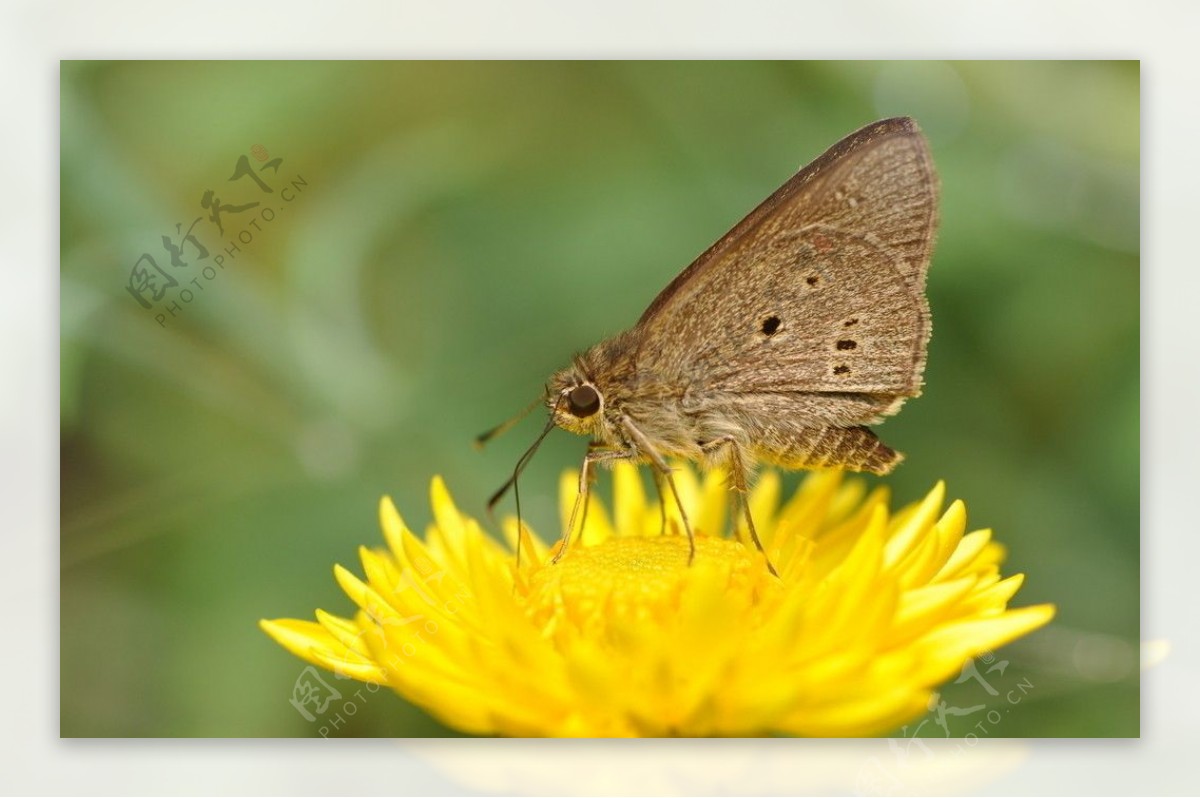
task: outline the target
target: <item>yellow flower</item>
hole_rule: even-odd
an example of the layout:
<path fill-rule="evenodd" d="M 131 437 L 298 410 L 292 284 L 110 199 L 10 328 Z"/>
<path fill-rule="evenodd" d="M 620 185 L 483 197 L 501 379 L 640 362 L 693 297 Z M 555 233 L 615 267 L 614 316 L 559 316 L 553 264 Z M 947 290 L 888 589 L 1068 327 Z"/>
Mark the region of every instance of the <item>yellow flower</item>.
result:
<path fill-rule="evenodd" d="M 440 477 L 431 482 L 434 519 L 423 542 L 411 533 L 389 499 L 381 501 L 381 521 L 388 548 L 360 550 L 366 582 L 336 565 L 335 578 L 359 609 L 352 620 L 317 611 L 317 623 L 290 619 L 260 622 L 263 629 L 285 648 L 311 663 L 363 681 L 387 685 L 452 727 L 476 734 L 527 736 L 742 736 L 772 734 L 855 736 L 888 732 L 924 713 L 934 688 L 960 672 L 966 660 L 1045 625 L 1054 615 L 1053 605 L 1006 609 L 1024 577 L 998 574 L 1004 550 L 985 529 L 965 534 L 965 506 L 956 500 L 943 513 L 944 487 L 940 482 L 923 500 L 890 514 L 886 488 L 872 490 L 836 471 L 811 473 L 793 498 L 781 507 L 779 477 L 766 472 L 749 497 L 757 528 L 780 576 L 776 579 L 740 527 L 735 538 L 720 537 L 730 499 L 721 474 L 711 473 L 702 481 L 687 467 L 676 471 L 677 486 L 698 539 L 695 561 L 688 566 L 688 543 L 669 501 L 665 535 L 658 503 L 648 504 L 634 465 L 614 468 L 614 518 L 593 496 L 582 533 L 558 564 L 549 564 L 549 549 L 525 532 L 519 569 L 515 561 L 516 521 L 505 521 L 507 545 L 497 542 L 455 507 Z M 564 519 L 574 501 L 577 475 L 566 473 L 560 491 Z"/>

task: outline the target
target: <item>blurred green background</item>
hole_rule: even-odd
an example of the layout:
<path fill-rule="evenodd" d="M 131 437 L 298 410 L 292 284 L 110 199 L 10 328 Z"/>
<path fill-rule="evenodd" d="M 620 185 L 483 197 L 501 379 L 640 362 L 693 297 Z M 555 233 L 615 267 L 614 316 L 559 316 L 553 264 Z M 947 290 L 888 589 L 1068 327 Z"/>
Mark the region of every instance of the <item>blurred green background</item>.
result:
<path fill-rule="evenodd" d="M 1011 552 L 1005 572 L 1028 574 L 1014 605 L 1054 601 L 1061 611 L 1051 627 L 997 653 L 993 698 L 973 679 L 945 690 L 946 704 L 1010 710 L 989 736 L 1129 736 L 1138 735 L 1139 531 L 1139 68 L 1136 62 L 641 63 L 63 62 L 61 69 L 61 733 L 66 736 L 318 735 L 288 701 L 304 666 L 256 628 L 259 617 L 309 617 L 316 606 L 346 615 L 352 605 L 331 578 L 335 561 L 357 569 L 357 545 L 378 544 L 377 499 L 390 493 L 417 530 L 428 521 L 428 477 L 443 473 L 462 508 L 477 515 L 541 424 L 540 415 L 478 453 L 471 437 L 524 406 L 573 352 L 631 324 L 669 279 L 796 170 L 845 134 L 881 116 L 914 115 L 929 136 L 942 182 L 941 231 L 928 286 L 935 320 L 925 394 L 880 430 L 909 459 L 889 480 L 899 501 L 915 500 L 940 478 L 968 505 L 971 527 L 993 527 Z M 582 456 L 584 440 L 561 432 L 550 437 L 521 484 L 529 521 L 547 537 L 556 535 L 555 479 Z M 451 733 L 387 690 L 364 701 L 334 734 L 412 736 Z M 182 282 L 148 311 L 126 289 L 142 252 Z M 192 230 L 211 255 L 173 270 L 161 238 L 179 243 L 194 218 L 206 217 Z M 260 208 L 224 213 L 221 237 L 200 202 L 209 189 L 227 206 L 262 201 Z M 200 272 L 244 229 L 252 236 L 211 280 Z M 242 155 L 274 193 L 265 195 L 248 176 L 229 181 Z M 1004 689 L 1025 679 L 1031 686 L 1019 707 L 1004 705 Z M 949 720 L 955 736 L 973 732 L 983 713 Z M 944 734 L 932 721 L 918 733 Z"/>

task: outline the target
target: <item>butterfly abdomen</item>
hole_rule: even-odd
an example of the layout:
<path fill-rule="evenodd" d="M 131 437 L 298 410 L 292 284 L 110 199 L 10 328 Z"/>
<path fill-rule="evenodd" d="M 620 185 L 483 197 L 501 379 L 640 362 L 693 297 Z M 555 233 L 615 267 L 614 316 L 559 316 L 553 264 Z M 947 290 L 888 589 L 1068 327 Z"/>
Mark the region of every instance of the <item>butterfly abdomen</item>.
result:
<path fill-rule="evenodd" d="M 804 427 L 792 430 L 788 435 L 766 434 L 757 441 L 753 451 L 760 460 L 790 469 L 836 468 L 855 471 L 865 471 L 877 474 L 887 474 L 903 459 L 903 455 L 887 446 L 867 427 L 857 426 L 848 428 L 830 427 Z"/>

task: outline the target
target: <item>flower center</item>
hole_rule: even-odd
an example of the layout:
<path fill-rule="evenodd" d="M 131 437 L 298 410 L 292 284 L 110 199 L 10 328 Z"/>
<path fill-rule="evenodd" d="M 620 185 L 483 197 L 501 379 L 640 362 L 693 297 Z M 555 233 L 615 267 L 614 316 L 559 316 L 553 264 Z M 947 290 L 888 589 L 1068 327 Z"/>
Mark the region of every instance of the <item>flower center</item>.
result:
<path fill-rule="evenodd" d="M 753 600 L 770 578 L 761 557 L 756 557 L 739 542 L 723 538 L 697 537 L 695 558 L 690 567 L 688 540 L 681 536 L 654 536 L 650 537 L 615 537 L 593 546 L 574 546 L 559 563 L 545 566 L 532 574 L 526 599 L 528 611 L 537 624 L 545 625 L 557 617 L 578 626 L 602 619 L 664 617 L 678 608 L 681 592 L 689 585 L 716 580 L 723 588 Z"/>

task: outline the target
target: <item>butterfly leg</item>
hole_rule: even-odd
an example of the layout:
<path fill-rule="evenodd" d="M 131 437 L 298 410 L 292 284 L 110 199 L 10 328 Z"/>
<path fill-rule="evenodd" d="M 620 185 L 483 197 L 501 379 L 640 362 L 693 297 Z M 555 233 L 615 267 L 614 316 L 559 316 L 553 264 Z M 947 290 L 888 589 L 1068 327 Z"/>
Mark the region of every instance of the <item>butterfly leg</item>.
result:
<path fill-rule="evenodd" d="M 557 551 L 551 558 L 551 563 L 557 563 L 566 551 L 574 532 L 576 519 L 579 515 L 581 506 L 583 510 L 580 528 L 581 533 L 586 522 L 587 508 L 590 491 L 590 478 L 591 468 L 594 463 L 630 458 L 636 455 L 633 450 L 603 449 L 591 442 L 580 469 L 578 492 L 568 523 L 564 532 L 562 542 Z"/>
<path fill-rule="evenodd" d="M 663 479 L 661 473 L 656 469 L 651 468 L 651 472 L 653 481 L 656 491 L 658 497 L 660 513 L 660 535 L 665 535 L 666 531 L 666 521 L 665 498 L 663 487 Z"/>
<path fill-rule="evenodd" d="M 587 499 L 590 495 L 592 476 L 587 457 L 580 473 L 580 486 L 577 492 L 577 498 L 572 510 L 571 521 L 568 527 L 568 534 L 575 528 L 574 519 L 582 506 L 581 518 L 578 526 L 581 534 L 586 527 L 586 521 L 590 503 Z M 589 461 L 596 462 L 633 457 L 632 451 L 622 450 L 606 449 L 603 445 L 595 441 L 590 441 L 588 445 L 588 454 L 595 454 Z"/>
<path fill-rule="evenodd" d="M 646 457 L 657 471 L 657 475 L 665 480 L 674 499 L 687 534 L 689 545 L 689 565 L 693 562 L 696 550 L 695 537 L 675 484 L 670 466 L 665 460 L 652 446 L 646 437 L 632 422 L 628 417 L 622 416 L 622 425 L 637 447 L 637 453 Z M 665 503 L 661 502 L 663 523 L 665 529 Z"/>
<path fill-rule="evenodd" d="M 729 471 L 733 491 L 737 497 L 737 501 L 746 521 L 749 534 L 758 550 L 765 556 L 768 569 L 772 575 L 779 577 L 757 533 L 747 498 L 748 489 L 747 471 L 738 442 L 733 437 L 724 437 L 710 442 L 703 447 L 707 451 L 717 451 L 723 448 L 728 448 Z"/>

